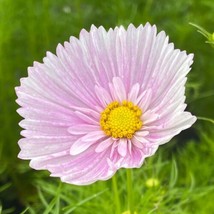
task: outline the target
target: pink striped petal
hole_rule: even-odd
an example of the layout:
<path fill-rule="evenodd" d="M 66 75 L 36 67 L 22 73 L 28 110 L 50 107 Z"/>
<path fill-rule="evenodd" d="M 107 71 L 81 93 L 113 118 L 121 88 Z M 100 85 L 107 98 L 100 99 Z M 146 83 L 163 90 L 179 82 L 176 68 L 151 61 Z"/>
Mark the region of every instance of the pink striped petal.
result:
<path fill-rule="evenodd" d="M 86 133 L 91 132 L 98 130 L 99 130 L 100 127 L 95 125 L 81 124 L 77 124 L 79 125 L 72 126 L 68 128 L 68 132 L 71 134 L 76 135 L 88 134 Z"/>
<path fill-rule="evenodd" d="M 124 100 L 126 100 L 126 90 L 122 81 L 121 78 L 117 77 L 114 77 L 113 80 L 113 84 L 112 84 L 110 89 L 111 91 L 112 96 L 116 99 L 114 100 L 117 100 L 121 102 Z"/>
<path fill-rule="evenodd" d="M 131 89 L 130 93 L 128 95 L 128 100 L 133 102 L 134 103 L 138 102 L 137 101 L 137 98 L 139 93 L 140 87 L 139 83 L 138 83 L 134 84 L 134 85 Z"/>
<path fill-rule="evenodd" d="M 99 143 L 95 150 L 95 152 L 99 153 L 104 151 L 105 150 L 111 145 L 112 145 L 114 141 L 110 138 L 107 138 L 107 139 Z"/>
<path fill-rule="evenodd" d="M 101 87 L 95 86 L 95 92 L 97 96 L 97 97 L 99 100 L 102 106 L 102 107 L 106 107 L 111 101 L 112 103 L 112 99 L 109 94 L 108 91 Z"/>
<path fill-rule="evenodd" d="M 74 113 L 83 121 L 89 124 L 98 125 L 99 123 L 97 122 L 100 122 L 96 120 L 90 116 L 81 112 L 77 111 Z"/>
<path fill-rule="evenodd" d="M 77 155 L 83 152 L 87 149 L 92 145 L 96 143 L 97 143 L 97 141 L 105 137 L 105 136 L 102 131 L 98 131 L 96 132 L 92 132 L 88 134 L 74 142 L 75 143 L 71 146 L 70 150 L 70 154 L 73 155 Z"/>
<path fill-rule="evenodd" d="M 128 145 L 127 139 L 123 138 L 122 137 L 119 141 L 118 146 L 118 152 L 122 157 L 126 156 L 127 152 L 127 148 L 128 150 L 127 145 L 128 147 L 127 143 Z"/>

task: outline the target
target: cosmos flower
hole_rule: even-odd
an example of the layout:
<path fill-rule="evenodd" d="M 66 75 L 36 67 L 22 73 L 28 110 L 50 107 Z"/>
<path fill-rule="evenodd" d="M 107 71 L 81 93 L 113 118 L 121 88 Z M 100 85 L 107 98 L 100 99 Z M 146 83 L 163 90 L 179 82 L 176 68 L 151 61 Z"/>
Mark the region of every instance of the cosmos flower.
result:
<path fill-rule="evenodd" d="M 147 23 L 145 27 L 141 25 L 137 28 L 130 24 L 127 30 L 122 26 L 106 31 L 103 27 L 92 26 L 89 32 L 82 30 L 78 39 L 72 36 L 69 42 L 65 42 L 63 46 L 59 44 L 56 51 L 56 55 L 48 52 L 42 63 L 35 62 L 33 66 L 28 69 L 28 77 L 21 79 L 21 85 L 15 89 L 18 97 L 17 102 L 21 107 L 17 112 L 25 119 L 20 122 L 20 126 L 25 129 L 20 133 L 23 137 L 18 143 L 21 150 L 18 157 L 22 159 L 29 159 L 31 167 L 38 170 L 46 169 L 50 171 L 52 176 L 60 177 L 63 182 L 79 185 L 84 185 L 92 183 L 98 180 L 106 180 L 113 176 L 116 171 L 121 168 L 140 168 L 146 157 L 152 156 L 160 145 L 168 142 L 183 130 L 188 128 L 196 121 L 196 117 L 185 111 L 185 90 L 186 76 L 193 61 L 193 54 L 187 55 L 186 51 L 175 50 L 173 44 L 169 42 L 165 32 L 157 33 L 156 27 Z"/>

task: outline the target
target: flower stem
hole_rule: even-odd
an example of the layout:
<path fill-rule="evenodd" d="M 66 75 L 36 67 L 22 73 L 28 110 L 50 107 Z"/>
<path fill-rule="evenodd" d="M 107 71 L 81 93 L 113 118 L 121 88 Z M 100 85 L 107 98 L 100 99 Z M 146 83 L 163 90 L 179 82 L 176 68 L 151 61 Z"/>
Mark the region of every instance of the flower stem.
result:
<path fill-rule="evenodd" d="M 112 179 L 112 184 L 114 197 L 114 201 L 116 208 L 116 214 L 121 214 L 120 200 L 119 195 L 118 187 L 117 182 L 116 174 L 115 174 Z"/>
<path fill-rule="evenodd" d="M 132 171 L 131 169 L 127 169 L 127 193 L 128 205 L 128 209 L 130 212 L 130 214 L 134 214 L 133 205 L 133 198 L 132 183 Z"/>

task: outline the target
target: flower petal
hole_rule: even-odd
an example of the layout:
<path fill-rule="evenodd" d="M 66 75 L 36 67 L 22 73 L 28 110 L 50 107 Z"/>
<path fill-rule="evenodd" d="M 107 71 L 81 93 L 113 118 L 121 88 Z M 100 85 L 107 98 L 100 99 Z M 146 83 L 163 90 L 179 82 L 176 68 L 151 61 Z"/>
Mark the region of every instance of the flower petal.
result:
<path fill-rule="evenodd" d="M 86 133 L 90 132 L 94 131 L 99 130 L 100 127 L 95 125 L 81 124 L 77 124 L 79 125 L 75 125 L 68 128 L 68 132 L 71 134 L 75 135 L 79 135 L 88 134 Z"/>
<path fill-rule="evenodd" d="M 105 137 L 105 136 L 102 131 L 95 131 L 97 132 L 92 132 L 88 134 L 74 142 L 70 149 L 70 154 L 73 155 L 77 155 L 81 153 L 87 149 L 92 145 L 96 143 L 97 143 L 97 141 Z"/>
<path fill-rule="evenodd" d="M 109 153 L 107 152 L 103 153 L 95 153 L 95 154 L 91 152 L 90 154 L 91 154 L 90 162 L 87 162 L 85 158 L 83 156 L 78 162 L 78 158 L 76 162 L 75 158 L 72 162 L 72 164 L 76 164 L 77 168 L 74 172 L 74 170 L 67 171 L 66 174 L 61 177 L 62 182 L 72 183 L 78 185 L 87 185 L 92 183 L 98 180 L 106 180 L 113 176 L 114 172 L 115 174 L 116 169 L 110 168 L 108 163 L 107 165 L 107 159 L 109 155 Z"/>
<path fill-rule="evenodd" d="M 136 103 L 138 95 L 140 88 L 140 87 L 139 83 L 138 83 L 134 84 L 134 85 L 131 89 L 131 90 L 128 95 L 128 100 L 134 102 L 132 103 Z"/>
<path fill-rule="evenodd" d="M 20 139 L 18 143 L 21 149 L 20 153 L 19 153 L 18 157 L 24 159 L 32 159 L 36 157 L 40 157 L 49 155 L 53 155 L 63 151 L 69 151 L 71 144 L 74 139 L 70 137 L 62 138 L 63 137 L 53 138 L 55 137 L 49 138 L 45 138 L 39 137 L 41 138 L 34 138 L 30 139 L 28 138 L 24 138 Z"/>
<path fill-rule="evenodd" d="M 119 101 L 122 102 L 124 100 L 126 100 L 126 90 L 122 81 L 121 78 L 117 77 L 114 77 L 113 80 L 113 84 L 109 84 L 110 90 L 112 95 L 114 99 Z"/>
<path fill-rule="evenodd" d="M 112 103 L 112 99 L 109 94 L 108 91 L 101 87 L 95 86 L 95 92 L 97 96 L 97 97 L 99 100 L 102 106 L 102 107 L 106 107 L 111 101 Z"/>
<path fill-rule="evenodd" d="M 99 153 L 104 151 L 105 150 L 111 145 L 112 145 L 114 141 L 113 142 L 112 138 L 107 138 L 107 139 L 99 143 L 95 150 L 95 152 Z"/>
<path fill-rule="evenodd" d="M 99 124 L 97 120 L 92 117 L 88 114 L 87 113 L 85 114 L 79 111 L 75 111 L 76 117 L 77 115 L 79 119 L 80 117 L 80 119 L 88 124 L 94 125 L 98 125 Z"/>
<path fill-rule="evenodd" d="M 118 152 L 121 156 L 125 157 L 123 156 L 126 156 L 127 152 L 128 147 L 127 149 L 128 144 L 127 146 L 128 143 L 127 140 L 128 139 L 122 138 L 119 140 L 118 147 Z"/>

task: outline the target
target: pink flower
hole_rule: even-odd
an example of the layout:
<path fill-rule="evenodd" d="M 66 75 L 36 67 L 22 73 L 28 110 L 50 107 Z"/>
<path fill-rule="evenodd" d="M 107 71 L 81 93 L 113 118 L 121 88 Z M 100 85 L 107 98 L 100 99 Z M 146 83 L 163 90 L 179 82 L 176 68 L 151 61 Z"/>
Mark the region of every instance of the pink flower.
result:
<path fill-rule="evenodd" d="M 33 66 L 28 69 L 28 77 L 21 79 L 21 85 L 15 89 L 18 97 L 17 102 L 21 107 L 17 112 L 25 119 L 20 122 L 20 126 L 25 129 L 21 133 L 23 137 L 18 143 L 21 149 L 18 158 L 31 160 L 29 165 L 36 170 L 46 169 L 50 171 L 52 176 L 60 177 L 62 181 L 78 185 L 84 185 L 92 183 L 98 180 L 107 180 L 120 168 L 140 168 L 145 158 L 154 154 L 160 145 L 166 143 L 183 130 L 188 128 L 196 121 L 196 117 L 185 111 L 185 90 L 186 76 L 193 61 L 193 54 L 187 55 L 185 51 L 174 49 L 174 45 L 168 42 L 168 38 L 163 31 L 157 34 L 156 26 L 148 24 L 135 28 L 131 23 L 126 31 L 122 26 L 107 31 L 102 27 L 97 28 L 92 26 L 90 32 L 82 29 L 79 39 L 71 37 L 69 42 L 65 42 L 64 46 L 58 45 L 55 55 L 48 51 L 43 63 L 35 62 Z"/>

